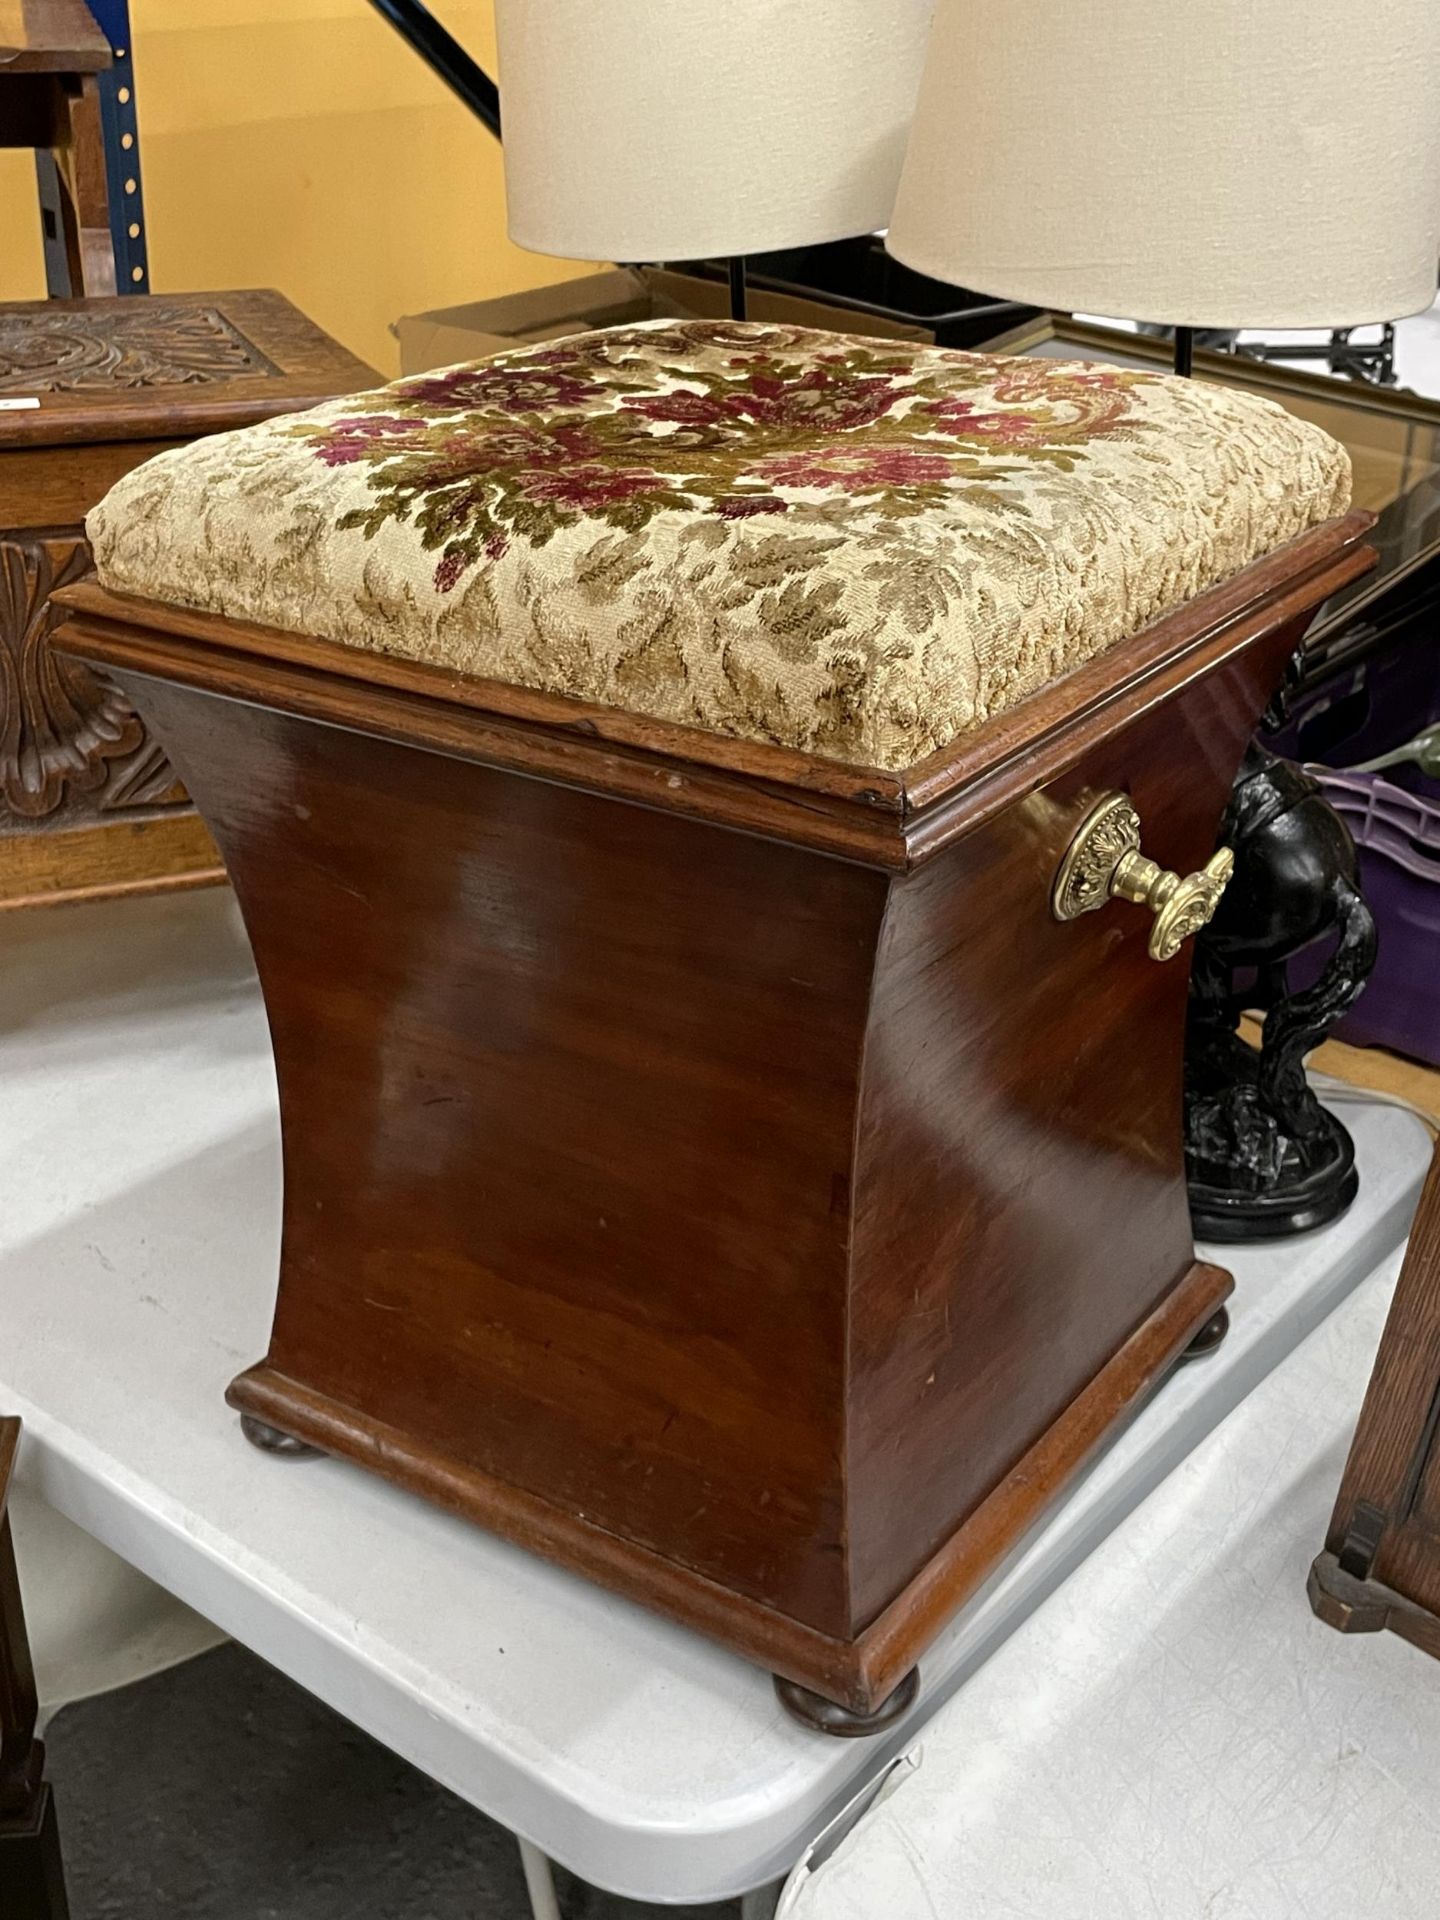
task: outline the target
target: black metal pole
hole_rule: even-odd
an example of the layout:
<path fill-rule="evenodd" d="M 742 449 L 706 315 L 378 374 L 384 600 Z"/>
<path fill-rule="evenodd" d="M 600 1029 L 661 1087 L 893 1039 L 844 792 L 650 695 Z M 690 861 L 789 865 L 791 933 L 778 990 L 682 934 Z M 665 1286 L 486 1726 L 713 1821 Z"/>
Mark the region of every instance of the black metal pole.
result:
<path fill-rule="evenodd" d="M 497 84 L 419 0 L 370 0 L 372 4 L 498 139 L 501 133 L 500 95 Z"/>
<path fill-rule="evenodd" d="M 748 303 L 745 255 L 734 255 L 729 258 L 729 281 L 731 316 L 735 320 L 744 321 L 747 317 Z"/>
<path fill-rule="evenodd" d="M 1194 329 L 1187 326 L 1177 326 L 1174 331 L 1174 373 L 1184 377 L 1190 377 L 1193 371 Z"/>

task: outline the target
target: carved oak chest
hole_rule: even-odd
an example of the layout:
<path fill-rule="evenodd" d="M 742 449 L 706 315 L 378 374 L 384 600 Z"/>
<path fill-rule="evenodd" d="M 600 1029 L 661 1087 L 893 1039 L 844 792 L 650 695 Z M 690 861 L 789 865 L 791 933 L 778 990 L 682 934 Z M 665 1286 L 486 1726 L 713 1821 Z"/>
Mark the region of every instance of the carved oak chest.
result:
<path fill-rule="evenodd" d="M 83 517 L 118 478 L 168 445 L 308 406 L 372 377 L 367 369 L 272 291 L 0 304 L 0 908 L 215 881 L 225 877 L 219 854 L 160 747 L 122 693 L 90 669 L 52 654 L 50 592 L 90 571 Z"/>

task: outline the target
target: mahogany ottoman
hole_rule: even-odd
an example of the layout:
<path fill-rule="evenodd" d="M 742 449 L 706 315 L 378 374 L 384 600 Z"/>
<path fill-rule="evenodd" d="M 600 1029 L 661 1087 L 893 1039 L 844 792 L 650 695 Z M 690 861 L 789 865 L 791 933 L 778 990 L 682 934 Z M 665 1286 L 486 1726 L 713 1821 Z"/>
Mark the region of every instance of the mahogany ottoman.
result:
<path fill-rule="evenodd" d="M 835 1732 L 873 1731 L 908 1705 L 924 1647 L 1178 1356 L 1221 1335 L 1229 1276 L 1195 1260 L 1181 1154 L 1187 936 L 1212 912 L 1230 863 L 1215 837 L 1242 749 L 1316 606 L 1369 564 L 1342 448 L 1269 402 L 1169 377 L 715 322 L 624 327 L 453 369 L 162 454 L 122 480 L 88 521 L 101 583 L 67 589 L 69 648 L 114 674 L 162 739 L 224 853 L 251 935 L 274 1038 L 285 1141 L 284 1247 L 270 1354 L 230 1389 L 253 1437 L 342 1454 L 736 1647 L 775 1671 L 790 1709 Z"/>

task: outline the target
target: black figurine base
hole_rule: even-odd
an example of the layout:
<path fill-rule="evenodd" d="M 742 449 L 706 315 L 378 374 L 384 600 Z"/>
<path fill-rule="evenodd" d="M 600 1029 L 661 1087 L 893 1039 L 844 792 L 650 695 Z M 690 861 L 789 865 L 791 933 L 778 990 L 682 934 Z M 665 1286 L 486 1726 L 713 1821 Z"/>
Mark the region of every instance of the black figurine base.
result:
<path fill-rule="evenodd" d="M 1292 1165 L 1283 1166 L 1274 1186 L 1253 1192 L 1230 1184 L 1215 1184 L 1205 1176 L 1236 1171 L 1191 1165 L 1188 1183 L 1193 1229 L 1197 1239 L 1223 1243 L 1243 1243 L 1285 1237 L 1323 1227 L 1341 1216 L 1355 1200 L 1359 1184 L 1353 1143 L 1346 1127 L 1327 1112 L 1323 1130 L 1305 1142 L 1304 1162 L 1291 1150 Z"/>

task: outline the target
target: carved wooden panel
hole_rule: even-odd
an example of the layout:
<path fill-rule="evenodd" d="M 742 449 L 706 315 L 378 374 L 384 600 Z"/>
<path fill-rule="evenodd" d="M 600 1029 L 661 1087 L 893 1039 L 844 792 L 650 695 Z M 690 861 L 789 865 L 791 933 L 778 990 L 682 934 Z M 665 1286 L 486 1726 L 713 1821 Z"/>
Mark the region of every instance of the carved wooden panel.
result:
<path fill-rule="evenodd" d="M 97 673 L 53 650 L 49 642 L 57 616 L 47 603 L 53 590 L 87 574 L 91 556 L 81 530 L 0 538 L 0 829 L 13 831 L 67 823 L 71 817 L 184 803 L 186 796 L 165 759 L 124 697 Z"/>
<path fill-rule="evenodd" d="M 145 721 L 104 677 L 54 652 L 47 597 L 90 566 L 80 521 L 118 478 L 163 447 L 247 425 L 374 384 L 377 376 L 274 292 L 242 289 L 189 295 L 0 303 L 0 914 L 15 908 L 208 884 L 224 879 L 218 852 Z"/>
<path fill-rule="evenodd" d="M 152 298 L 88 312 L 66 305 L 51 313 L 0 311 L 0 394 L 93 391 L 217 383 L 257 375 L 277 375 L 280 370 L 215 307 Z"/>

